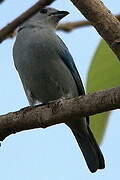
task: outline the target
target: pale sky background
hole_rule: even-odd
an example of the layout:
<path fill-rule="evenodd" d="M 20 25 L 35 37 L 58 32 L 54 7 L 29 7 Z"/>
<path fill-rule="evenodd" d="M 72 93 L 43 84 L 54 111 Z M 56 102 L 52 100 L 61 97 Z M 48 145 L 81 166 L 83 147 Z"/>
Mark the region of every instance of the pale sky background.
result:
<path fill-rule="evenodd" d="M 96 180 L 111 180 L 120 178 L 120 167 L 119 163 L 120 159 L 119 155 L 120 149 L 120 142 L 118 142 L 120 135 L 119 129 L 120 125 L 120 112 L 117 110 L 112 113 L 105 137 L 101 148 L 105 158 L 106 164 L 106 168 L 93 174 L 90 173 L 83 158 L 83 157 L 73 136 L 69 129 L 63 124 L 50 127 L 46 129 L 39 129 L 21 132 L 8 137 L 2 142 L 2 146 L 0 148 L 0 179 L 9 180 L 73 180 L 83 179 Z M 13 64 L 12 50 L 14 39 L 9 39 L 0 44 L 0 84 L 1 82 L 0 91 L 0 114 L 16 111 L 28 105 L 28 102 L 26 98 L 19 78 Z M 94 29 L 95 28 L 87 27 L 75 30 L 71 33 L 67 33 L 59 32 L 60 37 L 62 38 L 68 47 L 72 55 L 83 80 L 84 86 L 86 82 L 87 73 L 91 59 L 100 40 L 100 37 Z M 37 1 L 33 0 L 5 0 L 3 4 L 0 5 L 0 28 L 8 23 Z M 57 0 L 52 6 L 58 9 L 67 10 L 71 13 L 68 17 L 64 18 L 64 21 L 79 20 L 85 19 L 78 10 L 77 10 L 69 0 Z M 119 0 L 104 0 L 104 2 L 109 9 L 115 14 L 119 14 L 119 8 L 120 4 Z"/>

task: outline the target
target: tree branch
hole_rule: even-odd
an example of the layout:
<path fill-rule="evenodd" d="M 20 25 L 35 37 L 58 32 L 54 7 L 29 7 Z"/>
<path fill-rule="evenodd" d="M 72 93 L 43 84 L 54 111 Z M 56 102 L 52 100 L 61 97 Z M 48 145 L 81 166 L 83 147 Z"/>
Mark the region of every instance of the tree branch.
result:
<path fill-rule="evenodd" d="M 45 6 L 50 4 L 54 1 L 56 0 L 41 0 L 39 1 L 25 12 L 20 16 L 13 21 L 2 29 L 0 31 L 0 43 L 5 39 L 12 33 L 14 32 L 14 31 L 17 27 L 19 25 L 22 23 L 37 12 L 38 11 Z"/>
<path fill-rule="evenodd" d="M 98 32 L 108 44 L 114 52 L 119 59 L 120 59 L 120 23 L 116 17 L 112 15 L 112 14 L 105 6 L 102 1 L 98 0 L 71 0 L 74 4 L 81 12 L 90 22 L 96 29 Z"/>
<path fill-rule="evenodd" d="M 27 19 L 30 14 L 30 16 L 33 15 L 33 10 L 35 14 L 40 8 L 41 8 L 39 4 L 38 3 L 42 4 L 41 3 L 41 1 L 40 1 L 37 3 L 31 8 L 23 14 L 21 15 L 23 16 L 20 16 L 15 20 L 6 26 L 2 29 L 0 31 L 0 42 L 1 42 L 7 38 L 14 37 L 16 34 L 15 30 L 17 26 L 19 26 L 23 21 Z M 84 20 L 84 21 L 68 22 L 59 24 L 57 28 L 57 30 L 61 30 L 67 32 L 69 32 L 77 28 L 78 28 L 91 25 L 92 24 L 88 21 Z M 47 0 L 43 2 L 46 3 L 47 6 L 47 2 L 48 1 L 48 4 L 49 2 L 50 4 L 53 0 L 52 1 L 50 0 L 49 1 L 48 0 Z M 120 19 L 120 15 L 117 15 L 116 17 L 119 21 Z M 32 12 L 31 10 L 32 8 Z"/>
<path fill-rule="evenodd" d="M 68 119 L 76 120 L 80 119 L 80 117 L 91 115 L 115 109 L 120 108 L 120 86 L 115 88 L 114 88 L 97 92 L 90 95 L 87 95 L 76 97 L 72 99 L 63 100 L 59 100 L 55 101 L 43 106 L 29 107 L 24 108 L 19 111 L 0 116 L 0 140 L 4 140 L 8 135 L 24 130 L 26 130 L 36 128 L 45 128 L 49 126 L 65 122 L 70 120 Z"/>
<path fill-rule="evenodd" d="M 57 29 L 58 30 L 65 31 L 66 32 L 70 32 L 75 29 L 78 28 L 87 26 L 91 26 L 90 22 L 86 20 L 81 21 L 69 22 L 67 22 L 58 24 Z M 7 35 L 7 38 L 13 38 L 16 34 L 16 29 L 15 31 Z M 120 22 L 120 15 L 116 15 L 116 17 Z"/>
<path fill-rule="evenodd" d="M 66 32 L 70 32 L 75 29 L 78 28 L 87 26 L 91 26 L 90 22 L 86 20 L 82 20 L 84 21 L 80 21 L 70 22 L 60 23 L 57 28 L 57 30 L 61 30 Z M 116 15 L 116 17 L 120 22 L 120 15 Z"/>
<path fill-rule="evenodd" d="M 5 0 L 0 0 L 0 4 L 1 3 Z"/>

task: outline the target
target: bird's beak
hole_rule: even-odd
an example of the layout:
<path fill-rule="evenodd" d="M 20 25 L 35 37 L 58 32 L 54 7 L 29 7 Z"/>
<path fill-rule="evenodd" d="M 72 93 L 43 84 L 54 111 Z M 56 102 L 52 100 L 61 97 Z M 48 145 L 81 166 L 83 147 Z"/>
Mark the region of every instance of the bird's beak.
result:
<path fill-rule="evenodd" d="M 67 11 L 59 11 L 56 13 L 59 18 L 61 19 L 68 15 L 70 13 Z"/>
<path fill-rule="evenodd" d="M 67 11 L 55 11 L 57 12 L 53 12 L 48 15 L 51 16 L 57 17 L 58 20 L 60 20 L 64 17 L 68 15 L 70 13 Z"/>

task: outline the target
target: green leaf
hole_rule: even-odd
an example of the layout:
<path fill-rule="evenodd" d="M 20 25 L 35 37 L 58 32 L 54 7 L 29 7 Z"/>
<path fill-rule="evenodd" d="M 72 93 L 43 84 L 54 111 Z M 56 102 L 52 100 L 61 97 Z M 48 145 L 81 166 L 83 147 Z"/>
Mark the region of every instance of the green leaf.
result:
<path fill-rule="evenodd" d="M 101 90 L 114 87 L 120 85 L 120 63 L 119 61 L 112 51 L 108 46 L 104 40 L 101 40 L 101 41 L 97 49 L 90 66 L 88 74 L 87 83 L 87 93 L 92 93 L 98 90 Z M 95 136 L 97 141 L 100 144 L 102 142 L 106 128 L 110 112 L 104 112 L 106 113 L 101 113 L 90 117 L 90 126 Z"/>

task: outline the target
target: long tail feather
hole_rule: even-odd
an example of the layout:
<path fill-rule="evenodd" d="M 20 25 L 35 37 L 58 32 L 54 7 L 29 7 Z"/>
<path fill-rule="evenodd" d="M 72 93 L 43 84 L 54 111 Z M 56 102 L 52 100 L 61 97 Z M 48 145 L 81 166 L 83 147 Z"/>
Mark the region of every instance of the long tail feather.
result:
<path fill-rule="evenodd" d="M 76 139 L 81 150 L 86 161 L 88 167 L 92 173 L 97 171 L 97 169 L 103 169 L 105 166 L 104 158 L 100 149 L 95 139 L 93 134 L 90 129 L 88 125 L 86 129 L 83 134 L 80 128 L 78 128 L 78 125 L 75 129 L 75 125 L 74 123 L 74 127 L 73 129 L 71 125 L 68 127 L 70 127 Z"/>

